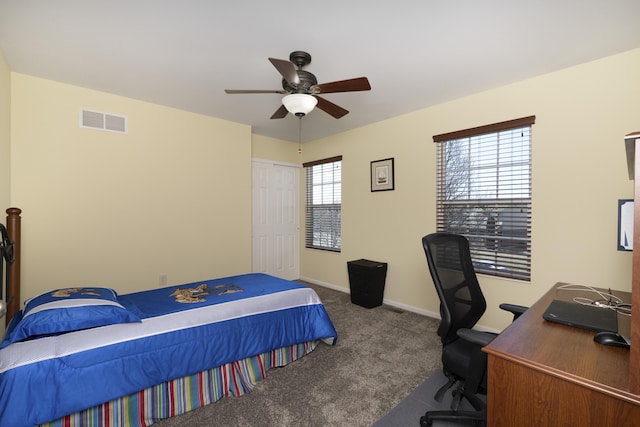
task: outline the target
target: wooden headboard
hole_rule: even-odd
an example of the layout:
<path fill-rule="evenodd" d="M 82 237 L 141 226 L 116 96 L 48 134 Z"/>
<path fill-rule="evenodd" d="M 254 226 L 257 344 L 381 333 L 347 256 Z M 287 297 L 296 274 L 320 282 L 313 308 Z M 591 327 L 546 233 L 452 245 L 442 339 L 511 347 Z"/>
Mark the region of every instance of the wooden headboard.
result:
<path fill-rule="evenodd" d="M 7 305 L 6 325 L 11 319 L 20 309 L 20 291 L 21 287 L 20 280 L 21 262 L 20 258 L 21 250 L 21 209 L 17 208 L 9 208 L 6 210 L 7 216 L 6 226 L 10 241 L 14 241 L 14 262 L 7 266 L 9 273 L 9 282 L 7 294 L 5 296 L 8 302 L 11 297 L 12 299 Z"/>

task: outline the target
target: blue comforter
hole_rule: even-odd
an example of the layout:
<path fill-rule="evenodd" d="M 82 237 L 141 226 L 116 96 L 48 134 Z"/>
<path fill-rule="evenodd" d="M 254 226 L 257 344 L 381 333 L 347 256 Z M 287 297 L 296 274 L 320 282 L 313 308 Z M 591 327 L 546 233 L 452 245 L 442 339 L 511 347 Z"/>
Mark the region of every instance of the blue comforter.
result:
<path fill-rule="evenodd" d="M 143 322 L 111 325 L 11 344 L 0 351 L 0 426 L 30 426 L 54 420 L 60 417 L 140 390 L 162 382 L 192 374 L 264 352 L 298 343 L 319 339 L 335 344 L 337 334 L 317 294 L 311 289 L 302 285 L 263 274 L 248 274 L 118 296 L 120 303 L 140 317 Z M 200 295 L 192 292 L 181 297 L 180 289 L 196 289 L 206 283 L 207 292 Z"/>

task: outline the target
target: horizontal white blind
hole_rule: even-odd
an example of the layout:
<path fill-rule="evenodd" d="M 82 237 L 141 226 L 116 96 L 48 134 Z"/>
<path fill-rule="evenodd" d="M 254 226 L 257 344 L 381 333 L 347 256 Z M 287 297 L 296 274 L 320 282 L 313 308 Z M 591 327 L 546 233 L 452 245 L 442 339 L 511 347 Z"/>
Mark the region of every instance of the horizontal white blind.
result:
<path fill-rule="evenodd" d="M 437 175 L 437 230 L 465 235 L 469 240 L 474 266 L 477 272 L 525 280 L 530 280 L 531 255 L 531 125 L 468 136 L 439 142 L 437 149 L 438 156 Z"/>
<path fill-rule="evenodd" d="M 336 251 L 341 251 L 341 156 L 304 164 L 306 175 L 306 192 L 305 247 Z"/>

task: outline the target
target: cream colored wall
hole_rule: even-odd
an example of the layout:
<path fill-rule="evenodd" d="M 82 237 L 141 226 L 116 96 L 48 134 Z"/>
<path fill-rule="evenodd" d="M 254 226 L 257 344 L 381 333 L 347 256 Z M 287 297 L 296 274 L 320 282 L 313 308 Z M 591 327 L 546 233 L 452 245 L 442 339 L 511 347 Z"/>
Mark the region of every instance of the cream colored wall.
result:
<path fill-rule="evenodd" d="M 301 253 L 301 275 L 320 283 L 348 289 L 347 260 L 366 258 L 389 263 L 385 294 L 387 302 L 426 313 L 437 313 L 439 305 L 429 274 L 420 240 L 422 236 L 435 231 L 435 147 L 433 135 L 536 114 L 536 123 L 533 127 L 533 167 L 532 279 L 530 283 L 481 276 L 480 281 L 488 301 L 488 311 L 480 323 L 487 328 L 500 329 L 510 323 L 510 317 L 496 308 L 501 301 L 530 305 L 559 280 L 630 291 L 632 253 L 616 251 L 617 199 L 633 197 L 632 182 L 628 180 L 623 141 L 624 134 L 640 129 L 640 78 L 640 49 L 471 96 L 303 145 L 303 162 L 343 154 L 342 211 L 343 248 L 341 254 L 303 249 Z M 370 193 L 370 161 L 395 157 L 396 191 Z"/>
<path fill-rule="evenodd" d="M 11 81 L 9 68 L 1 51 L 0 52 L 0 211 L 0 222 L 5 223 L 5 212 L 10 203 L 10 173 L 11 169 L 10 146 L 10 120 L 11 96 L 10 83 Z"/>
<path fill-rule="evenodd" d="M 302 155 L 299 151 L 299 144 L 293 142 L 276 139 L 254 134 L 252 136 L 252 157 L 258 159 L 270 160 L 292 164 L 301 164 Z"/>
<path fill-rule="evenodd" d="M 159 275 L 166 274 L 170 285 L 247 272 L 251 267 L 251 130 L 247 126 L 64 84 L 12 73 L 12 160 L 11 203 L 23 209 L 23 232 L 22 297 L 26 298 L 55 287 L 76 285 L 107 286 L 126 292 L 159 287 Z M 124 134 L 79 128 L 79 111 L 83 108 L 128 116 L 128 133 Z"/>

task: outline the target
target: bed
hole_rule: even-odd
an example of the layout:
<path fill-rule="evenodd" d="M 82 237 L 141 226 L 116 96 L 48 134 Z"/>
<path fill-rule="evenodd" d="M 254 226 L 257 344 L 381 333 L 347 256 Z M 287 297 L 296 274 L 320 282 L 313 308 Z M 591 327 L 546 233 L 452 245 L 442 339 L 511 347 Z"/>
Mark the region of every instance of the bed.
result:
<path fill-rule="evenodd" d="M 110 289 L 90 287 L 56 289 L 29 300 L 23 310 L 8 311 L 11 320 L 0 348 L 0 426 L 75 426 L 84 425 L 107 426 L 144 426 L 213 402 L 225 396 L 239 396 L 250 391 L 265 376 L 268 369 L 288 364 L 310 352 L 322 341 L 334 346 L 337 333 L 320 299 L 313 290 L 301 284 L 267 275 L 252 273 L 121 295 Z M 12 280 L 7 293 L 15 297 L 19 291 Z M 11 220 L 8 216 L 7 221 L 10 235 L 19 237 L 19 229 L 12 232 Z M 15 253 L 19 260 L 19 244 L 16 240 Z"/>

